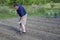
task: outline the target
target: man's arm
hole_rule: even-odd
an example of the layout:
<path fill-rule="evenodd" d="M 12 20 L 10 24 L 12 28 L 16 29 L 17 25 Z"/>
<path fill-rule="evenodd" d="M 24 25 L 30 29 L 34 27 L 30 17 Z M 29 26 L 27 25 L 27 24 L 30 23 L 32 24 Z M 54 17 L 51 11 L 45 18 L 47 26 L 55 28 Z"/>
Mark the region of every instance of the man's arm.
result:
<path fill-rule="evenodd" d="M 22 23 L 23 19 L 24 21 L 24 16 L 22 16 L 20 21 L 18 22 L 21 23 Z"/>

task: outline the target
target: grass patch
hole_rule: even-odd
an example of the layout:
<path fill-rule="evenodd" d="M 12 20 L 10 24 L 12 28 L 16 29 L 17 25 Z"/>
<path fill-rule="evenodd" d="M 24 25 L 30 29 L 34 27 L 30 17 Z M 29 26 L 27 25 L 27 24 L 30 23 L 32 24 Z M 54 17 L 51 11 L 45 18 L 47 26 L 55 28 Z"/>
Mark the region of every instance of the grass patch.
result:
<path fill-rule="evenodd" d="M 14 9 L 13 9 L 8 6 L 0 6 L 0 19 L 9 18 L 11 18 L 16 17 L 15 13 L 16 13 Z"/>
<path fill-rule="evenodd" d="M 32 16 L 36 17 L 34 16 L 39 17 L 55 17 L 60 16 L 60 9 L 54 8 L 53 9 L 49 8 L 45 8 L 38 5 L 34 6 L 36 5 L 33 5 L 29 6 L 24 6 L 27 12 L 28 16 Z M 16 15 L 16 11 L 13 9 L 7 6 L 0 6 L 0 19 L 8 18 L 12 18 L 17 17 Z"/>
<path fill-rule="evenodd" d="M 14 14 L 1 14 L 0 12 L 0 19 L 12 18 L 16 17 L 16 15 Z"/>

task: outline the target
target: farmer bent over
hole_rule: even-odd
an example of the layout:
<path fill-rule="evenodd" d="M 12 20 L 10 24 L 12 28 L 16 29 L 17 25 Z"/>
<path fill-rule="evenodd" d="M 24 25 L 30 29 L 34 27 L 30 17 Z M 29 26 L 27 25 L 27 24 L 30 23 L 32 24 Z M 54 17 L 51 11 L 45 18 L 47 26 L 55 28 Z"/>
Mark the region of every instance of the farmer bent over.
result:
<path fill-rule="evenodd" d="M 17 12 L 17 16 L 18 14 L 20 18 L 19 22 L 21 30 L 22 28 L 22 33 L 26 33 L 26 29 L 25 28 L 27 16 L 26 12 L 23 6 L 16 4 L 14 4 L 14 8 L 15 8 Z"/>

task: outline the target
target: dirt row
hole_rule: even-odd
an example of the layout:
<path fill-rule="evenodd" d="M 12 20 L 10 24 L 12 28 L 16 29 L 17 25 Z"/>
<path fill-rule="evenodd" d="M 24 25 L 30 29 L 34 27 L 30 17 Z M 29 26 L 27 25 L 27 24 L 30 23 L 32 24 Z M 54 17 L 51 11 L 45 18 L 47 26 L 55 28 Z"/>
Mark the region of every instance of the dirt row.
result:
<path fill-rule="evenodd" d="M 27 30 L 26 34 L 20 34 L 18 31 L 20 27 L 19 26 L 18 22 L 18 18 L 14 18 L 2 20 L 0 22 L 0 40 L 60 40 L 60 19 L 58 18 L 46 18 L 32 17 L 28 17 L 27 21 L 26 30 Z"/>

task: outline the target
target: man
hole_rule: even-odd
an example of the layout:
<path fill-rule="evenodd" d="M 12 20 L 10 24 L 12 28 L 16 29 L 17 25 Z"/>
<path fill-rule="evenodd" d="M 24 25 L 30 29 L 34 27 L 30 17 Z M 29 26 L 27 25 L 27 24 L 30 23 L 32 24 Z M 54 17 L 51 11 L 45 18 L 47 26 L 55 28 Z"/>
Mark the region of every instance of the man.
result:
<path fill-rule="evenodd" d="M 19 22 L 21 30 L 22 28 L 22 33 L 26 33 L 26 29 L 25 28 L 27 16 L 26 12 L 23 6 L 16 4 L 14 4 L 14 8 L 15 8 L 17 12 L 17 16 L 18 14 L 20 18 Z"/>

